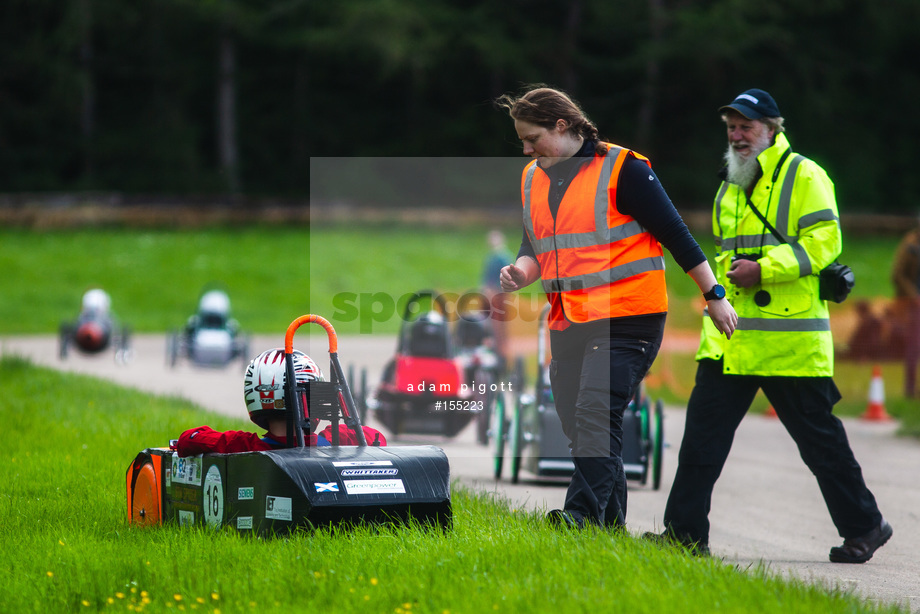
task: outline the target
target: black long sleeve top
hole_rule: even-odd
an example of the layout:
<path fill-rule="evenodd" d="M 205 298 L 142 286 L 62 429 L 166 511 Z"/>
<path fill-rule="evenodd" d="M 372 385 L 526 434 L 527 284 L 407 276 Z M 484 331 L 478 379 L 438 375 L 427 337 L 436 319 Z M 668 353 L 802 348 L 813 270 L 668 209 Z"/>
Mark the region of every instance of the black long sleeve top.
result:
<path fill-rule="evenodd" d="M 629 155 L 622 165 L 617 185 L 617 208 L 621 213 L 631 216 L 657 239 L 672 255 L 679 266 L 686 272 L 705 261 L 706 257 L 671 201 L 653 170 L 644 161 Z M 549 205 L 554 218 L 567 188 L 582 166 L 594 157 L 597 141 L 586 141 L 575 156 L 557 163 L 545 170 L 550 180 Z M 664 314 L 649 316 L 631 316 L 618 319 L 617 333 L 611 328 L 610 334 L 641 337 L 661 328 Z M 518 257 L 527 256 L 536 260 L 535 252 L 526 230 L 522 228 L 522 239 Z M 602 323 L 587 323 L 593 328 Z"/>
<path fill-rule="evenodd" d="M 679 266 L 686 272 L 707 259 L 674 206 L 653 170 L 644 161 L 629 155 L 622 165 L 617 185 L 617 207 L 620 212 L 632 217 L 655 237 L 672 255 Z M 549 204 L 554 218 L 557 213 L 566 189 L 581 167 L 595 155 L 596 141 L 586 141 L 577 154 L 546 169 L 551 185 L 549 196 Z M 536 258 L 529 236 L 522 227 L 522 240 L 518 255 Z"/>

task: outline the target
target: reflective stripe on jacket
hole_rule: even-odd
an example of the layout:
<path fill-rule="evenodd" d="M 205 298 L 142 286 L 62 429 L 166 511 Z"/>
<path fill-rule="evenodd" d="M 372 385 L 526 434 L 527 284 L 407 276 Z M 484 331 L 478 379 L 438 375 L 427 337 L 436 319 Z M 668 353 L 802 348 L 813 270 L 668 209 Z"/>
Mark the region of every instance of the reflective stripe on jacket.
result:
<path fill-rule="evenodd" d="M 620 213 L 616 206 L 616 190 L 619 173 L 626 156 L 633 155 L 648 163 L 646 157 L 608 143 L 607 155 L 597 155 L 582 166 L 567 188 L 554 219 L 548 201 L 550 178 L 534 161 L 525 168 L 522 178 L 523 220 L 540 266 L 542 283 L 551 305 L 549 328 L 562 331 L 571 322 L 581 323 L 610 318 L 667 312 L 663 251 L 657 240 L 631 217 Z"/>
<path fill-rule="evenodd" d="M 819 298 L 818 273 L 840 255 L 842 243 L 833 184 L 823 169 L 812 160 L 790 153 L 784 161 L 774 184 L 774 172 L 790 145 L 784 134 L 778 133 L 774 144 L 757 156 L 763 172 L 754 189 L 750 200 L 788 242 L 784 244 L 774 237 L 748 205 L 743 191 L 739 186 L 723 182 L 714 202 L 713 226 L 717 251 L 716 274 L 739 317 L 738 327 L 730 340 L 719 334 L 709 318 L 705 317 L 697 359 L 724 357 L 724 373 L 729 374 L 779 376 L 833 376 L 833 345 L 827 303 Z M 726 275 L 736 254 L 760 255 L 761 282 L 750 288 L 741 288 L 731 284 Z"/>

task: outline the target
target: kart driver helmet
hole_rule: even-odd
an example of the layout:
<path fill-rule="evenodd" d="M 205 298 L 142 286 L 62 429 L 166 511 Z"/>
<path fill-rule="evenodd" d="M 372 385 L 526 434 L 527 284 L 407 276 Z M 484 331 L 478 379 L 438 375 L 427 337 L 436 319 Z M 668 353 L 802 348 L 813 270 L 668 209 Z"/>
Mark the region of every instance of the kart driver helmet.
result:
<path fill-rule="evenodd" d="M 111 300 L 109 295 L 103 289 L 95 288 L 87 291 L 82 298 L 81 310 L 85 313 L 94 313 L 101 316 L 108 314 L 111 306 Z"/>
<path fill-rule="evenodd" d="M 268 421 L 272 418 L 284 419 L 286 415 L 284 388 L 285 380 L 285 352 L 276 348 L 262 353 L 249 363 L 244 378 L 244 398 L 250 418 L 254 423 L 263 428 L 268 429 Z M 292 352 L 296 384 L 306 384 L 312 381 L 325 381 L 322 371 L 310 357 L 296 349 Z"/>
<path fill-rule="evenodd" d="M 199 318 L 203 326 L 217 328 L 223 326 L 229 318 L 230 314 L 230 302 L 229 298 L 225 292 L 218 290 L 212 290 L 205 293 L 201 298 L 199 302 L 198 313 Z"/>

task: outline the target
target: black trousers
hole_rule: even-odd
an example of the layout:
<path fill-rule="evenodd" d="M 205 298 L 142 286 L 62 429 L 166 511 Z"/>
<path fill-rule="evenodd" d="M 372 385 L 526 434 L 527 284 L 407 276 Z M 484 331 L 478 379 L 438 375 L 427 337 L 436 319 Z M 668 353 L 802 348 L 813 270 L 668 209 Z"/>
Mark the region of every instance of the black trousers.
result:
<path fill-rule="evenodd" d="M 662 328 L 646 338 L 620 338 L 605 330 L 601 336 L 597 334 L 597 326 L 565 331 L 551 336 L 553 359 L 550 366 L 550 376 L 556 410 L 570 444 L 575 470 L 567 492 L 564 508 L 591 522 L 609 526 L 625 525 L 627 506 L 627 487 L 622 458 L 624 411 L 658 353 L 663 327 L 662 317 Z"/>
<path fill-rule="evenodd" d="M 722 361 L 700 360 L 695 385 L 688 404 L 685 429 L 679 453 L 679 464 L 666 507 L 663 524 L 677 537 L 688 541 L 708 543 L 710 526 L 708 518 L 713 490 L 730 450 L 735 432 L 760 388 L 774 408 L 778 417 L 797 445 L 801 458 L 815 476 L 832 519 L 841 537 L 858 537 L 880 525 L 881 516 L 874 497 L 865 484 L 860 467 L 853 454 L 843 425 L 832 413 L 832 406 L 842 398 L 831 377 L 779 377 L 724 375 Z"/>

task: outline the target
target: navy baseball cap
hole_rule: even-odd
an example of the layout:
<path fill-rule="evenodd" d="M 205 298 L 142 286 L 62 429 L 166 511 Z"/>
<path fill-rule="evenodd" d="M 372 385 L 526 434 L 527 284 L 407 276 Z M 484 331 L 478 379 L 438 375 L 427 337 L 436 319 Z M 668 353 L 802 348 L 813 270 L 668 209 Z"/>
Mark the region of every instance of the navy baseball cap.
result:
<path fill-rule="evenodd" d="M 719 111 L 724 112 L 729 109 L 734 110 L 741 114 L 748 119 L 754 120 L 766 117 L 772 118 L 782 116 L 775 101 L 766 91 L 759 89 L 749 89 L 737 96 L 730 104 L 720 107 Z"/>

